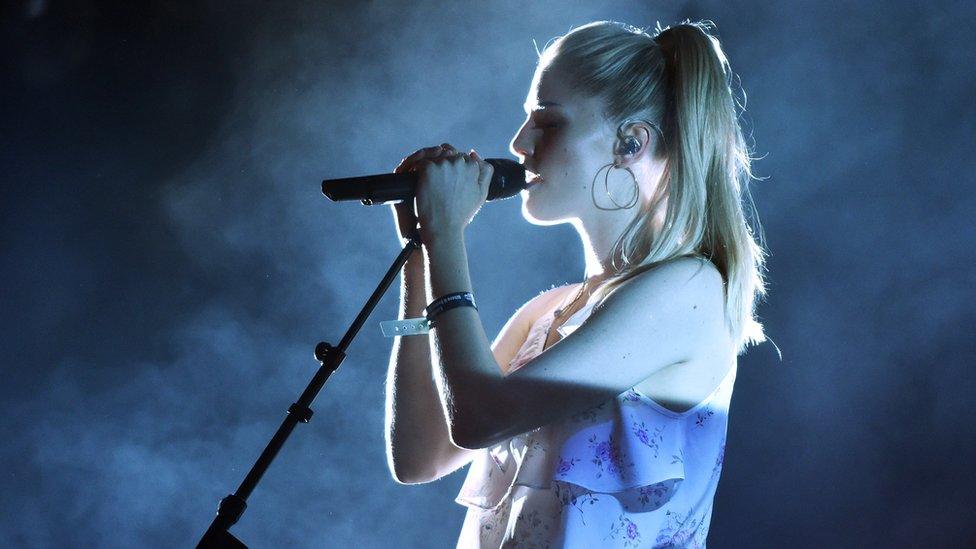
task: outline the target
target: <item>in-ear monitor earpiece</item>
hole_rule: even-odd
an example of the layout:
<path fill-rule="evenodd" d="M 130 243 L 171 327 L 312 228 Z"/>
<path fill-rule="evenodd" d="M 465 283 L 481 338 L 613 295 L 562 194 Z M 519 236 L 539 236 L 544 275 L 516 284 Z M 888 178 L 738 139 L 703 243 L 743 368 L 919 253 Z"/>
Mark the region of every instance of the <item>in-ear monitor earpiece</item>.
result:
<path fill-rule="evenodd" d="M 624 141 L 623 146 L 619 150 L 619 154 L 626 155 L 632 155 L 640 150 L 641 145 L 640 141 L 636 138 L 632 136 L 628 136 Z"/>

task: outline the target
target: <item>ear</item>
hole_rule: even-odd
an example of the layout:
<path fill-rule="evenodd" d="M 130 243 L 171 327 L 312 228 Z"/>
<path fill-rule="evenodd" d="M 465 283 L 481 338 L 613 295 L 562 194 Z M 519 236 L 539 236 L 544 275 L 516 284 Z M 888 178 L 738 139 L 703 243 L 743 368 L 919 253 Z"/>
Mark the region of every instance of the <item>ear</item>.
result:
<path fill-rule="evenodd" d="M 633 119 L 624 122 L 617 129 L 617 140 L 615 144 L 614 159 L 618 166 L 631 166 L 646 154 L 652 156 L 658 145 L 656 139 L 659 135 L 651 123 L 641 119 Z"/>

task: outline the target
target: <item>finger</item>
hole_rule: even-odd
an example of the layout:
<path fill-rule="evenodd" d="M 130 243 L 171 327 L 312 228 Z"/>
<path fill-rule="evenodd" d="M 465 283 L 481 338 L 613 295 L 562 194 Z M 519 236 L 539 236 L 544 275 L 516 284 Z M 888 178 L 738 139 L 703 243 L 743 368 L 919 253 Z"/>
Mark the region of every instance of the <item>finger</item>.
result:
<path fill-rule="evenodd" d="M 432 146 L 430 147 L 425 147 L 415 152 L 410 156 L 419 158 L 438 154 L 442 148 L 439 146 Z"/>
<path fill-rule="evenodd" d="M 446 162 L 452 165 L 455 165 L 459 163 L 464 163 L 470 160 L 465 154 L 453 149 L 444 149 L 444 154 L 437 157 L 429 159 L 432 162 L 436 164 L 441 164 Z"/>
<path fill-rule="evenodd" d="M 394 171 L 394 173 L 399 173 L 402 171 L 408 171 L 416 166 L 419 161 L 426 159 L 437 159 L 457 153 L 450 145 L 445 143 L 439 146 L 426 147 L 418 150 L 403 159 Z M 444 145 L 448 145 L 446 149 Z"/>
<path fill-rule="evenodd" d="M 452 147 L 442 145 L 438 154 L 431 158 L 439 160 L 444 159 L 449 159 L 455 157 L 460 154 L 457 150 Z"/>
<path fill-rule="evenodd" d="M 441 153 L 441 146 L 433 146 L 419 149 L 403 159 L 402 163 L 410 163 L 427 157 L 436 156 Z"/>
<path fill-rule="evenodd" d="M 415 151 L 408 156 L 404 157 L 393 171 L 395 173 L 409 172 L 415 168 L 418 160 L 426 158 L 436 157 L 441 151 L 440 147 L 425 147 Z"/>
<path fill-rule="evenodd" d="M 442 160 L 449 162 L 452 165 L 456 165 L 460 164 L 462 165 L 471 163 L 472 159 L 466 155 L 458 152 L 453 155 L 447 157 Z"/>

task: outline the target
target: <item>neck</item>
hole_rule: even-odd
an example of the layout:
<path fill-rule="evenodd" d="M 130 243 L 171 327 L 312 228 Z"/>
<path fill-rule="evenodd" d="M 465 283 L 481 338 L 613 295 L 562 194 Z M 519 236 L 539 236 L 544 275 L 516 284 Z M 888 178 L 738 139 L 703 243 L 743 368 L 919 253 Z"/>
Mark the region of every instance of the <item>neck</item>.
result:
<path fill-rule="evenodd" d="M 615 244 L 637 212 L 634 208 L 626 211 L 604 212 L 608 214 L 597 220 L 581 221 L 577 219 L 573 223 L 580 237 L 584 249 L 585 267 L 585 279 L 588 283 L 587 286 L 591 288 L 614 275 L 623 262 L 621 257 L 616 257 L 616 269 L 613 265 L 613 249 Z M 664 211 L 658 211 L 651 222 L 655 233 L 659 234 L 663 225 Z"/>
<path fill-rule="evenodd" d="M 590 287 L 610 277 L 615 272 L 611 255 L 615 243 L 626 227 L 630 220 L 630 215 L 610 215 L 601 223 L 573 223 L 581 239 L 584 251 L 585 265 L 584 277 Z M 618 268 L 620 264 L 619 258 L 617 262 Z M 618 214 L 622 212 L 612 212 Z"/>

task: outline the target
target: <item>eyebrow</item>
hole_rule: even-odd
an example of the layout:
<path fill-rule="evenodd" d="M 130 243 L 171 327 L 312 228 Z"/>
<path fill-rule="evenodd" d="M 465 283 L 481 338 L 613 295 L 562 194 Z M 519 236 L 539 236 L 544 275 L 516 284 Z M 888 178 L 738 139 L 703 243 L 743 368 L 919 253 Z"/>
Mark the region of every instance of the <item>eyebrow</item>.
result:
<path fill-rule="evenodd" d="M 546 107 L 552 106 L 561 107 L 562 105 L 556 102 L 550 101 L 540 101 L 535 107 Z M 523 106 L 524 109 L 527 113 L 530 109 L 530 103 L 525 103 Z M 532 110 L 538 110 L 537 108 L 533 108 Z"/>

